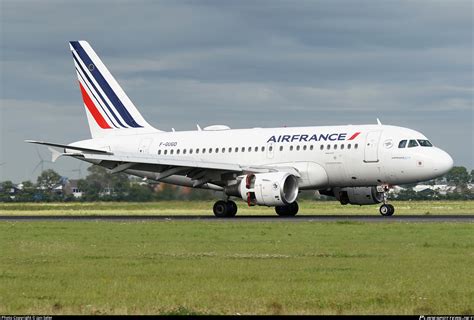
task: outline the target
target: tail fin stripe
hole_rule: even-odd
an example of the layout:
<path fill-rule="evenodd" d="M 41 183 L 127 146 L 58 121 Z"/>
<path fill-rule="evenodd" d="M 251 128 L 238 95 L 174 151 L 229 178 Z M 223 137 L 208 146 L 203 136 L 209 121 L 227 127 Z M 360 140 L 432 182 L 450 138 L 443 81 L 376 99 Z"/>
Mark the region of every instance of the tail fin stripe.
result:
<path fill-rule="evenodd" d="M 80 82 L 79 83 L 79 84 L 83 98 L 83 100 L 87 108 L 92 115 L 97 124 L 103 129 L 108 129 L 112 128 L 110 126 L 103 117 L 97 109 L 89 96 Z"/>
<path fill-rule="evenodd" d="M 94 92 L 91 88 L 90 86 L 84 78 L 83 76 L 77 67 L 76 66 L 76 71 L 80 79 L 85 86 L 92 95 L 95 100 L 100 107 L 102 114 L 105 114 L 109 121 L 115 128 L 120 128 L 114 122 L 104 108 Z M 80 83 L 82 82 L 80 81 L 79 81 Z"/>
<path fill-rule="evenodd" d="M 99 96 L 104 104 L 107 108 L 110 113 L 114 117 L 116 121 L 121 127 L 126 128 L 126 126 L 122 124 L 118 117 L 117 116 L 102 95 L 88 75 L 81 64 L 78 60 L 74 53 L 73 52 L 73 57 L 76 63 L 79 67 L 82 72 L 82 73 L 87 79 L 87 81 L 83 81 L 87 84 L 88 83 L 92 86 L 94 90 L 91 90 L 91 92 L 96 92 Z M 91 89 L 90 86 L 89 89 Z"/>
<path fill-rule="evenodd" d="M 119 113 L 126 123 L 130 126 L 136 128 L 143 127 L 137 123 L 130 114 L 115 93 L 106 80 L 85 51 L 78 41 L 72 41 L 71 44 L 79 56 L 86 66 L 91 66 L 90 71 L 95 80 L 99 83 L 100 86 Z"/>

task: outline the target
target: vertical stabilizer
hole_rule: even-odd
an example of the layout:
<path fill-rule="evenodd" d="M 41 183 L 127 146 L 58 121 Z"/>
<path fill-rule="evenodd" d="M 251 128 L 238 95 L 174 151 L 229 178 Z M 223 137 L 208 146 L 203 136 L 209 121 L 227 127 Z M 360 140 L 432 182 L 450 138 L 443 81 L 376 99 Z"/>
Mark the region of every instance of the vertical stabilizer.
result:
<path fill-rule="evenodd" d="M 141 132 L 145 133 L 158 131 L 146 122 L 146 121 L 89 44 L 85 41 L 71 41 L 70 44 L 80 88 L 85 108 L 92 137 L 102 137 L 110 135 L 124 135 Z"/>

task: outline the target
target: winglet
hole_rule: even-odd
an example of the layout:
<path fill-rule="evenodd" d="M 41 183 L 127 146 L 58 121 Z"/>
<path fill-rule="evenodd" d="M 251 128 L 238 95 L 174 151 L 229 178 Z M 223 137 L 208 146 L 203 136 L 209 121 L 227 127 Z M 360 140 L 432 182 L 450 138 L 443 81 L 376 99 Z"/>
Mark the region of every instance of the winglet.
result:
<path fill-rule="evenodd" d="M 377 123 L 378 125 L 382 125 L 382 124 L 379 119 L 378 117 L 377 119 Z"/>

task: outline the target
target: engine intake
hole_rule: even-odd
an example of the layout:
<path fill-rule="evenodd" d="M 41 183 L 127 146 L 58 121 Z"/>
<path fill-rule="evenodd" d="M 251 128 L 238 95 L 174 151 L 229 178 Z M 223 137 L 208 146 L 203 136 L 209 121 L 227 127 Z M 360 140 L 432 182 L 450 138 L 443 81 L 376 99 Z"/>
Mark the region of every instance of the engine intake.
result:
<path fill-rule="evenodd" d="M 270 206 L 280 206 L 292 203 L 296 200 L 299 190 L 297 178 L 292 174 L 285 172 L 271 172 L 273 173 L 251 174 L 238 177 L 240 180 L 237 184 L 224 188 L 227 195 L 237 196 L 247 201 L 249 206 L 259 205 Z"/>

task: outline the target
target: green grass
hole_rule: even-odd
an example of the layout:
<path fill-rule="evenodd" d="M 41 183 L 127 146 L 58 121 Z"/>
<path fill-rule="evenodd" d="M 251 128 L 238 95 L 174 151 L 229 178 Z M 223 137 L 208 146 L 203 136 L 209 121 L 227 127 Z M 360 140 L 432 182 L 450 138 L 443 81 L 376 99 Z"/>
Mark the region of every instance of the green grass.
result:
<path fill-rule="evenodd" d="M 344 222 L 321 223 L 309 222 L 242 222 L 165 221 L 157 222 L 0 222 L 0 314 L 371 314 L 472 314 L 474 310 L 474 223 L 394 223 L 384 224 Z"/>
<path fill-rule="evenodd" d="M 0 215 L 23 215 L 27 214 L 42 215 L 164 215 L 184 215 L 188 214 L 199 215 L 212 215 L 213 201 L 162 201 L 164 202 L 138 203 L 117 202 L 69 203 L 0 203 Z M 417 214 L 428 215 L 451 214 L 474 214 L 474 201 L 394 201 L 390 202 L 396 207 L 396 215 L 410 215 Z M 346 215 L 369 214 L 378 215 L 378 205 L 366 206 L 348 205 L 344 206 L 335 201 L 313 201 L 305 200 L 300 202 L 300 210 L 299 215 L 312 215 L 316 214 L 327 215 Z M 239 215 L 275 215 L 274 209 L 265 207 L 249 207 L 242 201 L 238 201 Z"/>

